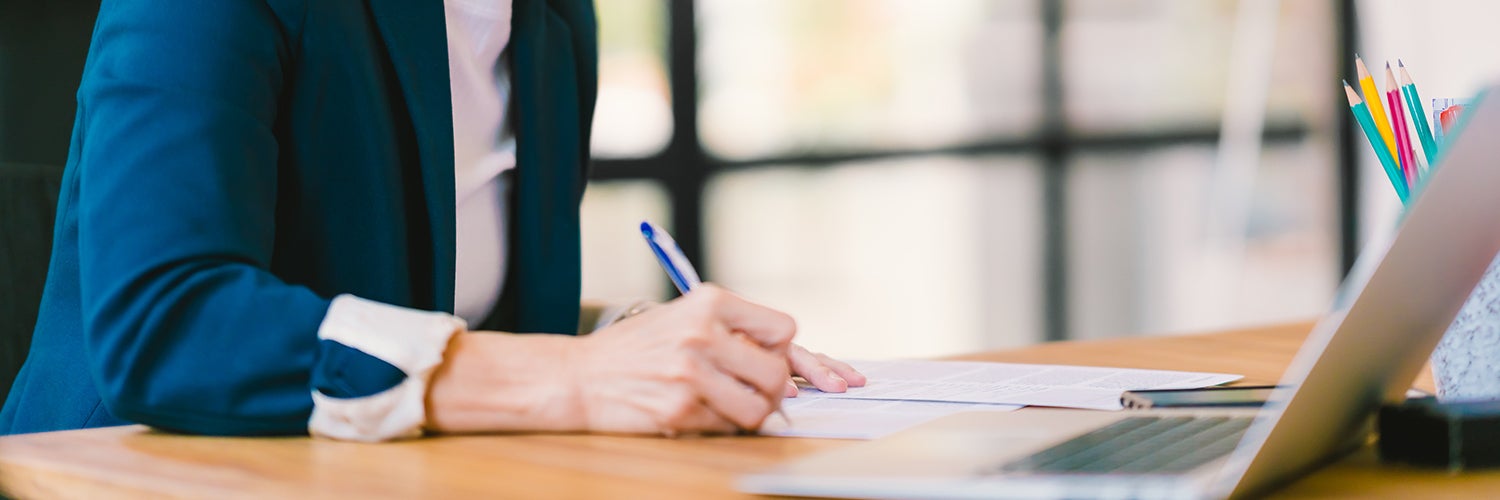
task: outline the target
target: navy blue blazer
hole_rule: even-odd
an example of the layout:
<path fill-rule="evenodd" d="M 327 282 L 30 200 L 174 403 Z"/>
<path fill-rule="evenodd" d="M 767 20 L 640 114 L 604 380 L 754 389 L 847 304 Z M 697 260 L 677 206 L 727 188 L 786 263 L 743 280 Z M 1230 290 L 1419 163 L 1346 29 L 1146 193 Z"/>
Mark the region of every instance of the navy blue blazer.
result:
<path fill-rule="evenodd" d="M 31 352 L 0 415 L 0 433 L 14 433 L 138 423 L 196 434 L 304 434 L 312 408 L 311 387 L 342 387 L 355 394 L 379 392 L 395 383 L 378 378 L 380 360 L 320 344 L 316 332 L 333 295 L 345 293 L 401 306 L 452 312 L 454 291 L 455 215 L 451 103 L 443 6 L 441 0 L 375 0 L 348 2 L 301 0 L 104 0 L 78 95 L 78 111 L 56 222 L 53 254 Z M 579 284 L 578 204 L 584 187 L 597 74 L 596 24 L 590 0 L 514 0 L 510 46 L 518 165 L 513 190 L 508 278 L 500 304 L 483 327 L 510 331 L 572 333 L 577 327 Z"/>

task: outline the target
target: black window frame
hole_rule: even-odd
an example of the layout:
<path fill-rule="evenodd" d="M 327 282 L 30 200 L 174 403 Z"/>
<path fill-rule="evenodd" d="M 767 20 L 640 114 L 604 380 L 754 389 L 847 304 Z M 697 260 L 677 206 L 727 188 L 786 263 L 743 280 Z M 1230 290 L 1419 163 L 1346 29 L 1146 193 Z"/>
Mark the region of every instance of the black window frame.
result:
<path fill-rule="evenodd" d="M 1214 145 L 1219 137 L 1217 126 L 1201 126 L 1133 132 L 1082 132 L 1069 129 L 1064 111 L 1061 36 L 1065 13 L 1064 0 L 1037 0 L 1043 28 L 1042 65 L 1043 110 L 1041 128 L 1034 134 L 941 147 L 832 153 L 811 153 L 737 160 L 715 158 L 707 152 L 698 135 L 697 27 L 694 0 L 668 0 L 667 66 L 673 127 L 667 146 L 655 154 L 639 158 L 595 158 L 592 181 L 651 180 L 664 187 L 670 202 L 673 231 L 685 254 L 707 272 L 703 212 L 705 187 L 717 173 L 776 165 L 819 168 L 853 161 L 939 155 L 973 156 L 995 154 L 1026 154 L 1040 159 L 1041 178 L 1042 248 L 1043 327 L 1045 341 L 1069 340 L 1068 191 L 1071 158 L 1078 153 L 1146 151 L 1179 145 Z M 1359 241 L 1359 171 L 1351 121 L 1339 120 L 1337 140 L 1340 277 L 1352 267 Z M 1329 81 L 1338 81 L 1343 68 L 1353 67 L 1353 48 L 1356 42 L 1354 0 L 1334 0 L 1339 68 L 1330 68 Z M 1269 128 L 1263 135 L 1268 144 L 1303 141 L 1308 133 L 1302 124 Z M 1336 101 L 1338 117 L 1346 112 L 1344 104 Z"/>

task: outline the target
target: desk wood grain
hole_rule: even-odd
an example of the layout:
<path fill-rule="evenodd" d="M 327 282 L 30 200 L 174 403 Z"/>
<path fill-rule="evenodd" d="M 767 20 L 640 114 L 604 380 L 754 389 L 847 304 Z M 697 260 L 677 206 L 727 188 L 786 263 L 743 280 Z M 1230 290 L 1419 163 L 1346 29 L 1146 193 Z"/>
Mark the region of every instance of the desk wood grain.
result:
<path fill-rule="evenodd" d="M 848 445 L 849 441 L 760 437 L 662 438 L 594 435 L 500 435 L 443 437 L 384 444 L 359 444 L 297 438 L 224 438 L 169 435 L 135 426 L 0 437 L 0 488 L 22 498 L 420 497 L 424 498 L 613 497 L 682 499 L 747 497 L 731 489 L 734 475 L 818 451 Z M 1312 325 L 1299 323 L 1202 335 L 1137 338 L 1047 344 L 1021 349 L 958 357 L 963 359 L 1228 372 L 1246 374 L 1245 383 L 1275 383 Z M 1379 464 L 1367 448 L 1278 491 L 1277 497 L 1385 497 L 1390 498 L 1486 496 L 1500 490 L 1500 472 L 1451 476 L 1441 472 Z M 1430 389 L 1430 377 L 1418 382 Z"/>

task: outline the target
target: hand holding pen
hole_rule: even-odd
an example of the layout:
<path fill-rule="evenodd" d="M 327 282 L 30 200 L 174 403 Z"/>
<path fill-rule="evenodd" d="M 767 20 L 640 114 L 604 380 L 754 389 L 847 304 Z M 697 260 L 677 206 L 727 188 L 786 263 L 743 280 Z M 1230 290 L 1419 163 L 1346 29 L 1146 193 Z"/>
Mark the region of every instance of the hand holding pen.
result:
<path fill-rule="evenodd" d="M 803 377 L 817 389 L 827 392 L 842 392 L 851 387 L 863 386 L 866 382 L 865 377 L 849 365 L 822 354 L 812 352 L 795 344 L 791 344 L 783 352 L 792 372 Z M 698 273 L 676 243 L 667 232 L 648 222 L 641 222 L 640 229 L 653 253 L 674 285 L 683 296 L 687 297 L 691 291 L 704 287 Z M 796 385 L 787 379 L 786 397 L 795 397 L 798 392 Z M 784 412 L 780 411 L 778 403 L 778 413 L 790 423 Z"/>

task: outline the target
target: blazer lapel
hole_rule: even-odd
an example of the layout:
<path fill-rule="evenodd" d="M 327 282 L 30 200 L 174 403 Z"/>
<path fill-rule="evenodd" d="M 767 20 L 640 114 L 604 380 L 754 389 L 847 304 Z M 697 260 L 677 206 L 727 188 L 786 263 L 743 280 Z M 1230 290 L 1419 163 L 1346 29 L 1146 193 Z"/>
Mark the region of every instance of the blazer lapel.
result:
<path fill-rule="evenodd" d="M 513 72 L 512 111 L 516 125 L 517 159 L 512 195 L 507 284 L 489 324 L 502 331 L 572 333 L 577 331 L 580 285 L 580 239 L 579 204 L 588 149 L 589 112 L 594 102 L 594 31 L 590 0 L 571 1 L 515 0 L 513 4 L 511 38 L 508 46 Z"/>
<path fill-rule="evenodd" d="M 452 114 L 445 18 L 442 1 L 392 0 L 368 0 L 374 20 L 383 39 L 397 75 L 416 135 L 425 203 L 430 226 L 434 263 L 432 281 L 435 310 L 453 312 L 455 265 L 455 194 Z"/>

